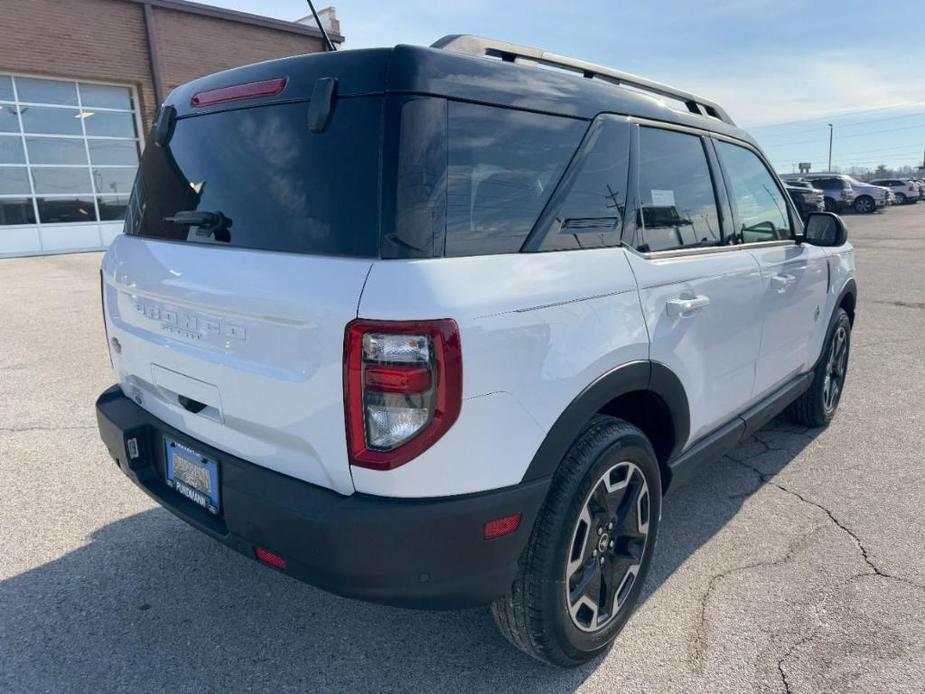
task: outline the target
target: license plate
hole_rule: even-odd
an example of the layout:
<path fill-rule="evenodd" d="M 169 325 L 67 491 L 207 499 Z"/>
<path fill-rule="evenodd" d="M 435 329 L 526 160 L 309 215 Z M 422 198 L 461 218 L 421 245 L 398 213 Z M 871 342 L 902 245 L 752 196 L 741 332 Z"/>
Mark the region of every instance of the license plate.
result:
<path fill-rule="evenodd" d="M 165 438 L 166 468 L 166 482 L 169 487 L 213 514 L 218 514 L 220 505 L 217 462 L 208 458 L 188 447 L 173 440 Z"/>

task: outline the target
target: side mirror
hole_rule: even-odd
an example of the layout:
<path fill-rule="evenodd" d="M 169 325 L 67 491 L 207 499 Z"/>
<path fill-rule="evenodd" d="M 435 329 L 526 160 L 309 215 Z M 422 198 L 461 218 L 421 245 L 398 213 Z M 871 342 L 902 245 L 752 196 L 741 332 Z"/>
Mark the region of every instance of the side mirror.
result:
<path fill-rule="evenodd" d="M 841 218 L 836 214 L 828 212 L 811 212 L 806 219 L 802 241 L 813 245 L 825 247 L 837 247 L 847 243 L 847 230 Z M 801 242 L 798 237 L 797 243 Z"/>

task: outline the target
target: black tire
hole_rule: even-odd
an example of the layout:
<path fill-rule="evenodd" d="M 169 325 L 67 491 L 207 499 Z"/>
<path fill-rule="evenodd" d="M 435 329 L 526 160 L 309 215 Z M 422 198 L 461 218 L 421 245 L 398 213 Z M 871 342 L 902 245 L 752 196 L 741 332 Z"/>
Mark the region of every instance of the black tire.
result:
<path fill-rule="evenodd" d="M 847 374 L 848 361 L 850 349 L 851 323 L 848 315 L 844 309 L 838 308 L 831 328 L 818 363 L 814 370 L 814 377 L 809 389 L 788 407 L 786 414 L 791 421 L 797 424 L 810 427 L 822 427 L 828 425 L 834 416 L 842 395 Z"/>
<path fill-rule="evenodd" d="M 837 205 L 835 199 L 828 197 L 824 197 L 824 203 L 825 211 L 832 212 L 837 212 Z"/>
<path fill-rule="evenodd" d="M 902 193 L 895 193 L 896 201 L 896 205 L 905 205 L 908 201 L 906 195 Z"/>
<path fill-rule="evenodd" d="M 521 560 L 519 572 L 508 594 L 493 603 L 491 611 L 500 631 L 514 646 L 540 661 L 562 667 L 574 667 L 597 656 L 609 647 L 633 613 L 653 555 L 661 512 L 662 490 L 658 463 L 650 442 L 639 429 L 620 419 L 598 414 L 589 422 L 572 445 L 553 477 L 550 491 Z M 607 596 L 612 585 L 614 594 L 599 600 L 592 611 L 586 595 Z M 579 598 L 575 601 L 567 592 L 570 586 Z M 579 583 L 587 587 L 584 591 L 576 587 Z"/>
<path fill-rule="evenodd" d="M 867 195 L 862 195 L 855 199 L 853 206 L 856 213 L 872 213 L 876 211 L 876 204 L 873 198 Z"/>

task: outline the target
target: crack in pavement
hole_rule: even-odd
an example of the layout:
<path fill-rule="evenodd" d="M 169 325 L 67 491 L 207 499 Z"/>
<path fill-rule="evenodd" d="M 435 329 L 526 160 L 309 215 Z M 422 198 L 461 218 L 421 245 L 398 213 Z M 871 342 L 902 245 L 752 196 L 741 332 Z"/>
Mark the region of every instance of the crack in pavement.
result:
<path fill-rule="evenodd" d="M 758 485 L 752 490 L 726 497 L 735 500 L 746 498 L 759 490 L 764 484 L 768 484 L 808 505 L 823 512 L 830 522 L 850 538 L 869 570 L 855 574 L 837 584 L 820 600 L 814 603 L 811 608 L 816 616 L 817 624 L 812 632 L 790 646 L 778 660 L 777 669 L 786 694 L 792 694 L 791 684 L 787 677 L 785 664 L 794 652 L 816 638 L 824 626 L 819 610 L 821 606 L 851 583 L 861 577 L 870 576 L 903 583 L 919 590 L 925 590 L 925 586 L 883 570 L 872 559 L 867 548 L 856 534 L 843 523 L 825 506 L 774 480 L 776 474 L 768 474 L 748 462 L 753 455 L 739 460 L 733 451 L 723 457 L 754 473 L 758 479 Z M 691 647 L 691 654 L 688 659 L 696 672 L 702 671 L 706 647 L 707 606 L 714 591 L 722 580 L 736 573 L 762 567 L 780 566 L 791 560 L 798 550 L 804 546 L 823 525 L 817 525 L 791 543 L 783 558 L 757 562 L 731 568 L 711 577 L 706 590 L 701 598 L 700 618 Z M 760 431 L 751 438 L 763 448 L 757 455 L 784 449 L 773 447 Z M 782 433 L 806 436 L 810 430 L 795 431 L 791 429 Z"/>
<path fill-rule="evenodd" d="M 702 673 L 706 646 L 707 607 L 716 585 L 723 579 L 737 573 L 757 568 L 781 566 L 792 560 L 796 553 L 808 545 L 814 534 L 825 526 L 821 524 L 812 528 L 809 532 L 794 539 L 791 543 L 783 557 L 777 559 L 755 562 L 730 568 L 711 577 L 707 589 L 701 598 L 700 618 L 691 647 L 691 653 L 687 662 L 692 665 L 695 672 Z"/>
<path fill-rule="evenodd" d="M 755 473 L 760 480 L 759 487 L 766 483 L 810 506 L 822 511 L 835 526 L 849 537 L 870 570 L 853 575 L 844 581 L 839 583 L 821 600 L 813 604 L 812 608 L 817 618 L 818 624 L 813 631 L 788 648 L 778 661 L 777 668 L 786 694 L 792 694 L 791 685 L 786 675 L 785 663 L 796 650 L 817 638 L 824 624 L 819 615 L 819 607 L 853 581 L 865 576 L 873 576 L 903 583 L 919 590 L 925 590 L 925 586 L 905 578 L 891 574 L 880 568 L 872 559 L 867 548 L 856 534 L 836 517 L 829 509 L 819 503 L 807 498 L 798 492 L 774 480 L 775 475 L 766 473 L 744 460 L 740 460 L 730 456 L 725 456 L 730 460 Z M 755 440 L 762 444 L 767 452 L 774 450 L 769 443 L 756 433 Z M 806 537 L 815 532 L 814 528 Z"/>
<path fill-rule="evenodd" d="M 98 427 L 94 425 L 53 426 L 49 426 L 37 425 L 35 426 L 13 427 L 0 427 L 0 433 L 15 433 L 39 431 L 54 431 L 77 430 L 94 430 Z"/>
<path fill-rule="evenodd" d="M 761 480 L 794 497 L 806 504 L 814 507 L 824 512 L 833 524 L 848 535 L 860 553 L 864 561 L 871 568 L 870 574 L 874 574 L 880 577 L 905 583 L 918 589 L 925 590 L 925 585 L 918 584 L 908 579 L 888 573 L 879 567 L 871 558 L 867 549 L 856 534 L 845 525 L 827 508 L 821 504 L 805 497 L 800 493 L 773 480 L 774 475 L 769 475 L 745 461 L 728 458 L 734 462 L 754 472 Z M 761 442 L 767 446 L 767 442 Z M 773 450 L 769 446 L 768 451 Z"/>
<path fill-rule="evenodd" d="M 925 307 L 925 302 L 909 302 L 897 300 L 872 300 L 872 303 L 876 303 L 886 305 L 923 310 Z"/>

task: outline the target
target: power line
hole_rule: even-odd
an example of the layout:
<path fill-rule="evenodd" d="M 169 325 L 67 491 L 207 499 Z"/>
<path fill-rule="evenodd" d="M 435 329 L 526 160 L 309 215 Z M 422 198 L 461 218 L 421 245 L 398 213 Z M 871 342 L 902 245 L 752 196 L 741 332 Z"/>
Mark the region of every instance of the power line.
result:
<path fill-rule="evenodd" d="M 864 121 L 858 121 L 851 123 L 841 123 L 837 121 L 832 121 L 838 129 L 845 128 L 853 128 L 867 125 L 873 123 L 883 122 L 902 119 L 925 116 L 925 112 L 918 112 L 910 114 L 878 119 L 872 119 Z M 786 133 L 780 133 L 762 136 L 762 139 L 779 138 L 786 138 L 795 135 L 811 132 L 818 132 L 823 128 L 827 127 L 827 124 L 821 124 L 814 128 Z"/>
<path fill-rule="evenodd" d="M 876 112 L 880 111 L 906 109 L 925 106 L 925 102 L 911 102 L 867 109 L 837 112 L 826 116 L 820 116 L 816 118 L 807 118 L 750 127 L 748 130 L 754 130 L 766 128 L 779 127 L 786 125 L 821 121 L 825 123 L 832 122 L 841 115 L 845 115 L 849 116 L 864 113 Z"/>
<path fill-rule="evenodd" d="M 908 144 L 896 146 L 863 150 L 849 150 L 851 156 L 862 154 L 873 154 L 883 152 L 914 151 L 917 157 L 921 152 L 921 146 L 918 142 L 912 144 Z M 827 154 L 821 153 L 817 155 L 802 155 L 810 159 L 818 158 L 825 159 Z M 772 146 L 767 149 L 774 149 Z"/>
<path fill-rule="evenodd" d="M 872 135 L 915 129 L 920 129 L 925 130 L 925 124 L 917 124 L 917 125 L 871 131 L 863 133 L 857 133 L 845 135 L 840 135 L 835 139 L 838 141 L 845 139 L 860 137 L 866 137 Z M 817 139 L 812 139 L 800 141 L 783 143 L 775 145 L 779 147 L 804 144 L 815 143 L 819 141 L 818 137 Z M 756 138 L 760 142 L 761 138 Z"/>

